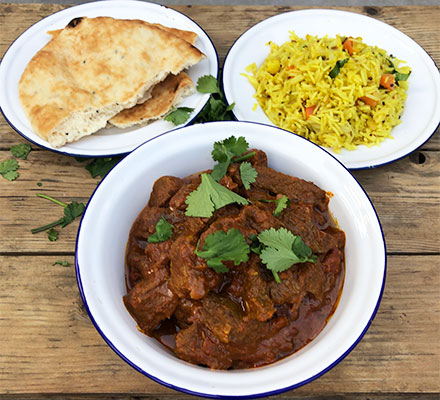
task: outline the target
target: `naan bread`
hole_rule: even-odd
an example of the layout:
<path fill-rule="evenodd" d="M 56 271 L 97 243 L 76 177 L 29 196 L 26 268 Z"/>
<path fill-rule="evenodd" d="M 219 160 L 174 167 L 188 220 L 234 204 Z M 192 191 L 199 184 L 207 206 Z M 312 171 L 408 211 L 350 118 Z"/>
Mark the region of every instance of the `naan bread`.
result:
<path fill-rule="evenodd" d="M 178 76 L 171 74 L 163 81 L 155 86 L 152 91 L 150 99 L 129 109 L 125 109 L 109 120 L 112 125 L 120 128 L 124 128 L 162 118 L 168 114 L 176 104 L 180 102 L 181 98 L 194 93 L 194 85 L 191 79 L 185 72 L 181 72 Z"/>
<path fill-rule="evenodd" d="M 150 122 L 164 117 L 169 114 L 173 107 L 179 103 L 183 97 L 193 94 L 195 90 L 190 76 L 183 72 L 176 76 L 171 74 L 163 81 L 157 84 L 153 89 L 151 93 L 151 97 L 146 101 L 138 101 L 138 104 L 131 108 L 123 110 L 119 113 L 109 120 L 110 124 L 120 128 L 125 128 Z M 185 40 L 194 45 L 197 35 L 193 32 L 171 28 L 158 24 L 154 25 L 171 33 Z"/>
<path fill-rule="evenodd" d="M 133 107 L 141 99 L 146 99 L 151 96 L 150 90 L 170 74 L 178 75 L 181 71 L 199 62 L 205 55 L 185 40 L 156 25 L 138 20 L 125 20 L 108 17 L 87 18 L 82 17 L 72 20 L 61 32 L 53 34 L 52 40 L 37 53 L 28 64 L 19 82 L 19 96 L 24 110 L 35 132 L 56 148 L 97 131 L 106 126 L 108 120 L 125 108 Z"/>

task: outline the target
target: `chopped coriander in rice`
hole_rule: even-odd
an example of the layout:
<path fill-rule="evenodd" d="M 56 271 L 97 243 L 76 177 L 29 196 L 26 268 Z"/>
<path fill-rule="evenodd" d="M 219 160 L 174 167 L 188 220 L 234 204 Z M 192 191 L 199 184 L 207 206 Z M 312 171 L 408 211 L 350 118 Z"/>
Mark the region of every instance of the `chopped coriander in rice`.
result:
<path fill-rule="evenodd" d="M 319 145 L 331 148 L 337 153 L 344 149 L 353 150 L 359 145 L 373 146 L 378 145 L 386 138 L 392 138 L 391 133 L 392 129 L 399 124 L 407 94 L 410 67 L 399 65 L 404 62 L 387 54 L 385 50 L 363 43 L 361 38 L 346 37 L 338 35 L 334 38 L 307 35 L 304 39 L 291 32 L 289 41 L 279 45 L 269 41 L 270 53 L 259 68 L 255 63 L 248 66 L 245 75 L 256 90 L 255 97 L 259 105 L 274 124 L 308 139 Z"/>

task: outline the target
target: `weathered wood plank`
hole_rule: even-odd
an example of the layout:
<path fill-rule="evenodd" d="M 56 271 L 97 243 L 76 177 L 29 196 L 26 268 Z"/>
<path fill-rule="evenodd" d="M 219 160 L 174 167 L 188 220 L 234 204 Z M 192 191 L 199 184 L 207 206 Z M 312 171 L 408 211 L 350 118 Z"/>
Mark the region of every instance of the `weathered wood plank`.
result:
<path fill-rule="evenodd" d="M 60 239 L 56 242 L 49 242 L 44 232 L 33 236 L 29 230 L 56 220 L 62 216 L 62 208 L 49 201 L 36 197 L 36 193 L 47 194 L 65 202 L 76 201 L 87 202 L 99 179 L 92 178 L 82 163 L 78 162 L 74 158 L 45 151 L 32 151 L 26 160 L 20 160 L 19 178 L 12 182 L 0 178 L 0 207 L 3 211 L 0 215 L 0 225 L 5 232 L 0 239 L 0 253 L 11 252 L 30 252 L 35 253 L 56 251 L 73 252 L 78 221 L 60 230 Z M 357 171 L 353 174 L 363 186 L 373 202 L 383 226 L 389 252 L 439 253 L 438 239 L 440 235 L 440 153 L 436 151 L 422 151 L 392 164 L 371 170 Z M 5 160 L 11 156 L 9 151 L 0 151 L 0 160 Z M 38 187 L 36 182 L 41 182 L 42 186 Z M 401 234 L 406 231 L 411 234 Z"/>
<path fill-rule="evenodd" d="M 0 393 L 14 394 L 63 393 L 132 393 L 167 394 L 171 396 L 172 392 L 146 378 L 132 369 L 108 348 L 93 326 L 85 312 L 78 294 L 73 266 L 67 267 L 51 264 L 60 257 L 48 256 L 28 257 L 5 256 L 0 259 Z M 386 288 L 379 311 L 364 339 L 340 364 L 316 381 L 290 394 L 297 396 L 321 396 L 338 393 L 434 393 L 440 390 L 440 371 L 438 362 L 440 355 L 440 345 L 438 338 L 440 327 L 440 269 L 440 256 L 412 256 L 410 264 L 407 257 L 391 256 L 389 260 Z M 73 263 L 73 257 L 61 258 Z"/>

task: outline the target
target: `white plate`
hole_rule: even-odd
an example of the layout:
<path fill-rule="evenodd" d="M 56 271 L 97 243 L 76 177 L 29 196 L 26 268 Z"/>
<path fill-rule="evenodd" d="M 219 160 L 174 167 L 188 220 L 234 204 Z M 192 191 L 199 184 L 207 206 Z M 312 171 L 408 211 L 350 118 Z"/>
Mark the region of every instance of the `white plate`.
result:
<path fill-rule="evenodd" d="M 77 142 L 70 143 L 58 149 L 52 148 L 49 144 L 32 131 L 31 126 L 21 107 L 18 95 L 18 82 L 26 66 L 35 53 L 45 45 L 51 38 L 47 31 L 63 28 L 74 18 L 81 16 L 93 17 L 102 16 L 109 16 L 122 19 L 138 19 L 195 32 L 198 36 L 195 46 L 208 57 L 187 71 L 195 84 L 199 77 L 205 75 L 212 75 L 218 79 L 218 57 L 212 41 L 199 25 L 186 16 L 172 9 L 155 4 L 139 1 L 126 0 L 120 1 L 114 1 L 100 1 L 72 7 L 49 16 L 29 28 L 14 42 L 4 55 L 0 65 L 0 108 L 6 120 L 16 131 L 30 141 L 42 147 L 70 155 L 89 156 L 104 156 L 128 153 L 145 141 L 176 127 L 170 122 L 159 120 L 145 126 L 122 129 L 114 128 L 103 129 L 91 136 L 86 137 Z M 202 94 L 197 92 L 182 101 L 178 106 L 195 108 L 186 124 L 191 122 L 203 108 L 209 98 L 209 94 Z"/>
<path fill-rule="evenodd" d="M 367 330 L 378 308 L 384 286 L 386 269 L 386 250 L 380 223 L 372 204 L 363 189 L 347 169 L 320 147 L 298 136 L 281 129 L 263 124 L 231 121 L 192 125 L 172 131 L 148 141 L 127 156 L 110 171 L 100 183 L 88 203 L 79 227 L 76 245 L 76 274 L 81 297 L 93 323 L 109 346 L 132 367 L 154 380 L 167 386 L 191 394 L 220 398 L 258 397 L 278 393 L 301 386 L 315 379 L 336 365 L 355 347 Z M 213 143 L 231 136 L 244 136 L 251 147 L 264 150 L 268 157 L 269 166 L 281 172 L 315 182 L 321 188 L 334 194 L 329 203 L 330 211 L 346 235 L 345 259 L 346 271 L 343 290 L 337 309 L 326 326 L 312 342 L 294 354 L 265 367 L 228 371 L 212 370 L 187 363 L 178 359 L 154 339 L 141 333 L 124 306 L 122 298 L 126 293 L 124 273 L 124 257 L 128 235 L 134 220 L 147 202 L 154 182 L 162 175 L 184 176 L 213 167 L 214 162 L 211 157 Z M 187 140 L 178 141 L 181 136 Z"/>
<path fill-rule="evenodd" d="M 289 31 L 293 31 L 302 38 L 307 34 L 334 37 L 338 34 L 363 38 L 364 43 L 380 47 L 399 59 L 406 61 L 412 72 L 409 79 L 408 97 L 401 117 L 402 123 L 392 130 L 393 139 L 387 139 L 378 146 L 370 147 L 360 146 L 354 151 L 343 150 L 339 155 L 326 148 L 348 168 L 357 169 L 376 167 L 400 159 L 424 144 L 436 130 L 440 121 L 440 74 L 432 59 L 416 42 L 398 30 L 378 20 L 358 14 L 335 10 L 314 9 L 289 12 L 274 16 L 257 24 L 244 33 L 231 48 L 225 60 L 223 72 L 223 87 L 228 104 L 235 102 L 233 112 L 238 120 L 259 122 L 273 125 L 259 106 L 253 111 L 256 100 L 253 96 L 256 91 L 242 74 L 247 66 L 254 62 L 260 66 L 269 53 L 269 46 L 265 46 L 270 40 L 280 45 L 289 39 Z"/>

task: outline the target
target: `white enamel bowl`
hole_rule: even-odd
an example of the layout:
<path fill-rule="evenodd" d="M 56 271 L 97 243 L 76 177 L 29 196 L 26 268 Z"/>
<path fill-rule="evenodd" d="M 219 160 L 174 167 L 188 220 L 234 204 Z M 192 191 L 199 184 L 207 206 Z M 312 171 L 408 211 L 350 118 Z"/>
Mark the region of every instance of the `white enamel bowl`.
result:
<path fill-rule="evenodd" d="M 306 384 L 335 366 L 351 351 L 364 335 L 378 308 L 385 280 L 386 262 L 385 244 L 378 216 L 365 192 L 348 170 L 331 155 L 309 141 L 283 130 L 262 124 L 239 122 L 214 122 L 181 128 L 154 138 L 140 146 L 113 168 L 96 189 L 88 204 L 79 228 L 76 249 L 76 272 L 80 294 L 91 319 L 104 339 L 115 352 L 135 369 L 156 381 L 179 391 L 209 397 L 256 397 L 279 393 Z M 148 200 L 154 181 L 164 175 L 186 176 L 192 173 L 212 167 L 211 151 L 214 142 L 232 136 L 244 136 L 252 148 L 259 148 L 267 153 L 270 166 L 276 170 L 314 182 L 323 189 L 333 193 L 329 208 L 346 235 L 346 274 L 342 295 L 335 313 L 321 333 L 309 344 L 295 354 L 268 366 L 247 370 L 217 371 L 193 365 L 180 360 L 155 340 L 139 332 L 134 321 L 125 308 L 122 299 L 126 291 L 124 276 L 124 252 L 130 228 L 134 220 Z"/>

